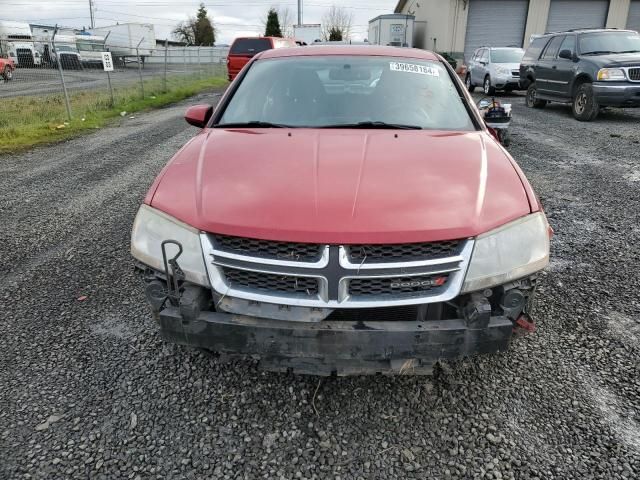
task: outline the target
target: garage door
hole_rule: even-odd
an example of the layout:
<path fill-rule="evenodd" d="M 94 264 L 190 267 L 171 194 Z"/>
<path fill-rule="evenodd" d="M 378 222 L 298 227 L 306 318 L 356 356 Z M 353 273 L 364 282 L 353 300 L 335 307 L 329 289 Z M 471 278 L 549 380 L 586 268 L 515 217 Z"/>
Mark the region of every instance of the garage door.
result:
<path fill-rule="evenodd" d="M 598 28 L 605 27 L 609 6 L 609 0 L 551 0 L 547 26 L 547 32 L 557 32 L 580 28 Z"/>
<path fill-rule="evenodd" d="M 640 31 L 640 0 L 632 0 L 630 6 L 627 24 L 626 28 L 633 30 Z"/>
<path fill-rule="evenodd" d="M 467 61 L 475 49 L 482 46 L 494 46 L 498 47 L 513 46 L 522 46 L 528 10 L 529 0 L 471 0 L 468 13 L 464 55 Z"/>

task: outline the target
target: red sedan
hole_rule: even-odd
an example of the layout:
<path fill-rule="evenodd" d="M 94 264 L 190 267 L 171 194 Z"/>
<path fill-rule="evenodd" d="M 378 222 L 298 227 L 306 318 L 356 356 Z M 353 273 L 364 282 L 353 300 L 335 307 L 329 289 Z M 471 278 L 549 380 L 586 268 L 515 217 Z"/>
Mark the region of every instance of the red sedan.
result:
<path fill-rule="evenodd" d="M 140 267 L 145 270 L 146 294 L 165 340 L 259 359 L 265 368 L 326 375 L 382 372 L 425 373 L 439 360 L 507 349 L 514 327 L 532 328 L 530 313 L 538 272 L 548 264 L 550 229 L 538 199 L 517 164 L 489 132 L 464 87 L 444 58 L 426 51 L 388 47 L 322 46 L 310 48 L 273 49 L 257 54 L 234 81 L 215 109 L 207 104 L 189 108 L 185 120 L 202 129 L 173 158 L 153 183 L 134 221 L 131 250 Z"/>

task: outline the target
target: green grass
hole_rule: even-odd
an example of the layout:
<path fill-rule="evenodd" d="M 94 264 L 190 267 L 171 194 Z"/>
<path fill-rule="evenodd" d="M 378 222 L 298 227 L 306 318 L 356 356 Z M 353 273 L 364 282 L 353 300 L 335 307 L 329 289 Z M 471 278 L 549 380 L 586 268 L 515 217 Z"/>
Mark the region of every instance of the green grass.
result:
<path fill-rule="evenodd" d="M 0 153 L 11 153 L 27 149 L 36 145 L 65 140 L 85 132 L 97 129 L 120 117 L 120 113 L 125 111 L 129 114 L 174 103 L 204 91 L 222 87 L 228 83 L 226 77 L 214 76 L 207 78 L 189 77 L 171 77 L 167 79 L 166 92 L 161 78 L 144 81 L 144 89 L 145 99 L 141 98 L 140 83 L 132 83 L 122 86 L 114 86 L 114 106 L 111 105 L 111 99 L 108 89 L 73 92 L 69 94 L 73 120 L 68 121 L 63 93 L 38 96 L 18 97 L 6 98 L 2 100 L 2 113 L 0 117 Z"/>

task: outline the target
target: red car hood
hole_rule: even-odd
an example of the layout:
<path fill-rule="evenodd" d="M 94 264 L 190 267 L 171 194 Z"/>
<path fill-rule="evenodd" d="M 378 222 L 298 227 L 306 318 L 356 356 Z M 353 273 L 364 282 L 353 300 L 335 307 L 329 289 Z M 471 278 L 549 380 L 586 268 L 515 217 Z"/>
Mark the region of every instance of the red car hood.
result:
<path fill-rule="evenodd" d="M 475 236 L 529 213 L 531 209 L 525 188 L 530 188 L 507 155 L 485 132 L 435 132 L 394 130 L 282 129 L 206 129 L 189 142 L 164 169 L 147 196 L 147 203 L 203 231 L 275 240 L 327 243 L 397 243 L 441 240 Z"/>

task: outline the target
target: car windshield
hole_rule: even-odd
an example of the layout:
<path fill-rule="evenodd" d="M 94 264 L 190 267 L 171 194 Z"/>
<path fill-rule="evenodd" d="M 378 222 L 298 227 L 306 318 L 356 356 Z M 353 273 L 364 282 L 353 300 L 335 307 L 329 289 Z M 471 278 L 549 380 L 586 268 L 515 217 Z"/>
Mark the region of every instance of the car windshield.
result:
<path fill-rule="evenodd" d="M 589 55 L 617 53 L 627 53 L 640 52 L 640 35 L 634 32 L 626 31 L 621 32 L 602 32 L 585 34 L 579 35 L 579 50 L 582 55 Z"/>
<path fill-rule="evenodd" d="M 414 128 L 456 130 L 474 130 L 474 125 L 457 89 L 444 66 L 438 62 L 396 57 L 328 55 L 258 60 L 251 66 L 223 113 L 217 126 L 249 124 L 256 126 L 320 127 L 353 128 L 363 127 L 380 128 Z"/>
<path fill-rule="evenodd" d="M 93 43 L 85 42 L 77 42 L 77 47 L 79 51 L 84 51 L 88 52 L 92 51 L 101 52 L 105 50 L 104 45 L 102 44 Z"/>
<path fill-rule="evenodd" d="M 520 63 L 524 54 L 524 51 L 520 49 L 498 49 L 494 50 L 491 50 L 491 59 L 492 63 Z"/>

